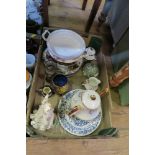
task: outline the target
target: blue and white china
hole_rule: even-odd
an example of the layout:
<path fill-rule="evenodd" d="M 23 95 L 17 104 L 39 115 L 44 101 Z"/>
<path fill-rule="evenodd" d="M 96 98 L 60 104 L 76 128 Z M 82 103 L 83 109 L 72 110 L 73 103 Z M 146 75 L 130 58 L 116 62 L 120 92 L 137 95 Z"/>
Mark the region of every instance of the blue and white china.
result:
<path fill-rule="evenodd" d="M 60 101 L 58 107 L 58 115 L 59 121 L 61 125 L 65 130 L 71 134 L 78 136 L 84 136 L 88 135 L 92 133 L 97 129 L 100 124 L 102 117 L 102 111 L 99 111 L 98 115 L 93 119 L 88 121 L 86 120 L 82 120 L 76 117 L 71 117 L 67 114 L 68 112 L 71 108 L 72 101 L 72 97 L 81 89 L 77 89 L 73 90 L 64 95 Z"/>

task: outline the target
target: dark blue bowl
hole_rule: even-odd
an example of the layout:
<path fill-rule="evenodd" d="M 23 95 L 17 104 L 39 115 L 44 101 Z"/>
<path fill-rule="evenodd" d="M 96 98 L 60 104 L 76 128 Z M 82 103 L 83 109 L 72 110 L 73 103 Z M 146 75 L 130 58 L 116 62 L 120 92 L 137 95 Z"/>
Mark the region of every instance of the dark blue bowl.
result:
<path fill-rule="evenodd" d="M 68 80 L 67 77 L 61 74 L 56 74 L 58 75 L 54 76 L 53 81 L 52 81 L 54 85 L 61 87 L 67 84 Z"/>

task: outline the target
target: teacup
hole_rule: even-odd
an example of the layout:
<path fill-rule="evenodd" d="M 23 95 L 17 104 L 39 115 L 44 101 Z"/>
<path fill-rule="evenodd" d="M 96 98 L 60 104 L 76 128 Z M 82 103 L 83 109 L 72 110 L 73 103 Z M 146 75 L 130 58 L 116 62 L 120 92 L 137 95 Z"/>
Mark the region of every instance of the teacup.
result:
<path fill-rule="evenodd" d="M 82 92 L 77 92 L 80 94 L 75 94 L 72 98 L 72 99 L 71 103 L 72 102 L 71 106 L 72 104 L 70 111 L 68 113 L 69 117 L 70 116 L 74 115 L 80 117 L 80 119 L 84 119 L 87 120 L 92 119 L 97 116 L 99 111 L 100 111 L 101 103 L 101 99 L 99 94 L 93 90 L 85 90 Z M 79 114 L 80 112 L 80 116 Z"/>

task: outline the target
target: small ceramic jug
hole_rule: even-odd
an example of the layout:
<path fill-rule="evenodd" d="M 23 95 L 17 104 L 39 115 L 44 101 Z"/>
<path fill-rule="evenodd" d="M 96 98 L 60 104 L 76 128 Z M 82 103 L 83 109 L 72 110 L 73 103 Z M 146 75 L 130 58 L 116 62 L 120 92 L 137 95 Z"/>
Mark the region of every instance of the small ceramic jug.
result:
<path fill-rule="evenodd" d="M 95 92 L 98 88 L 98 85 L 102 82 L 100 80 L 94 77 L 89 77 L 91 78 L 87 79 L 86 80 L 82 85 L 88 90 L 95 90 Z"/>

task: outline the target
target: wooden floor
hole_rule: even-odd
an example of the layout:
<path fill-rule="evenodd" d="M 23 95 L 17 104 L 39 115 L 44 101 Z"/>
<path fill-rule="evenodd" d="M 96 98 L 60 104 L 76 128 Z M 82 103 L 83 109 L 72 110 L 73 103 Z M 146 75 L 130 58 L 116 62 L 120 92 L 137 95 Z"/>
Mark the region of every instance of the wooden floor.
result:
<path fill-rule="evenodd" d="M 70 28 L 74 28 L 75 30 L 83 32 L 87 21 L 93 4 L 94 0 L 88 0 L 87 6 L 85 11 L 81 11 L 83 10 L 81 9 L 83 0 L 51 0 L 51 4 L 48 8 L 49 14 L 49 26 L 53 27 Z M 105 0 L 102 0 L 101 4 L 91 29 L 90 32 L 90 33 L 94 34 L 98 34 L 98 32 L 96 30 L 96 26 L 98 22 L 98 17 L 103 7 L 104 3 Z"/>

